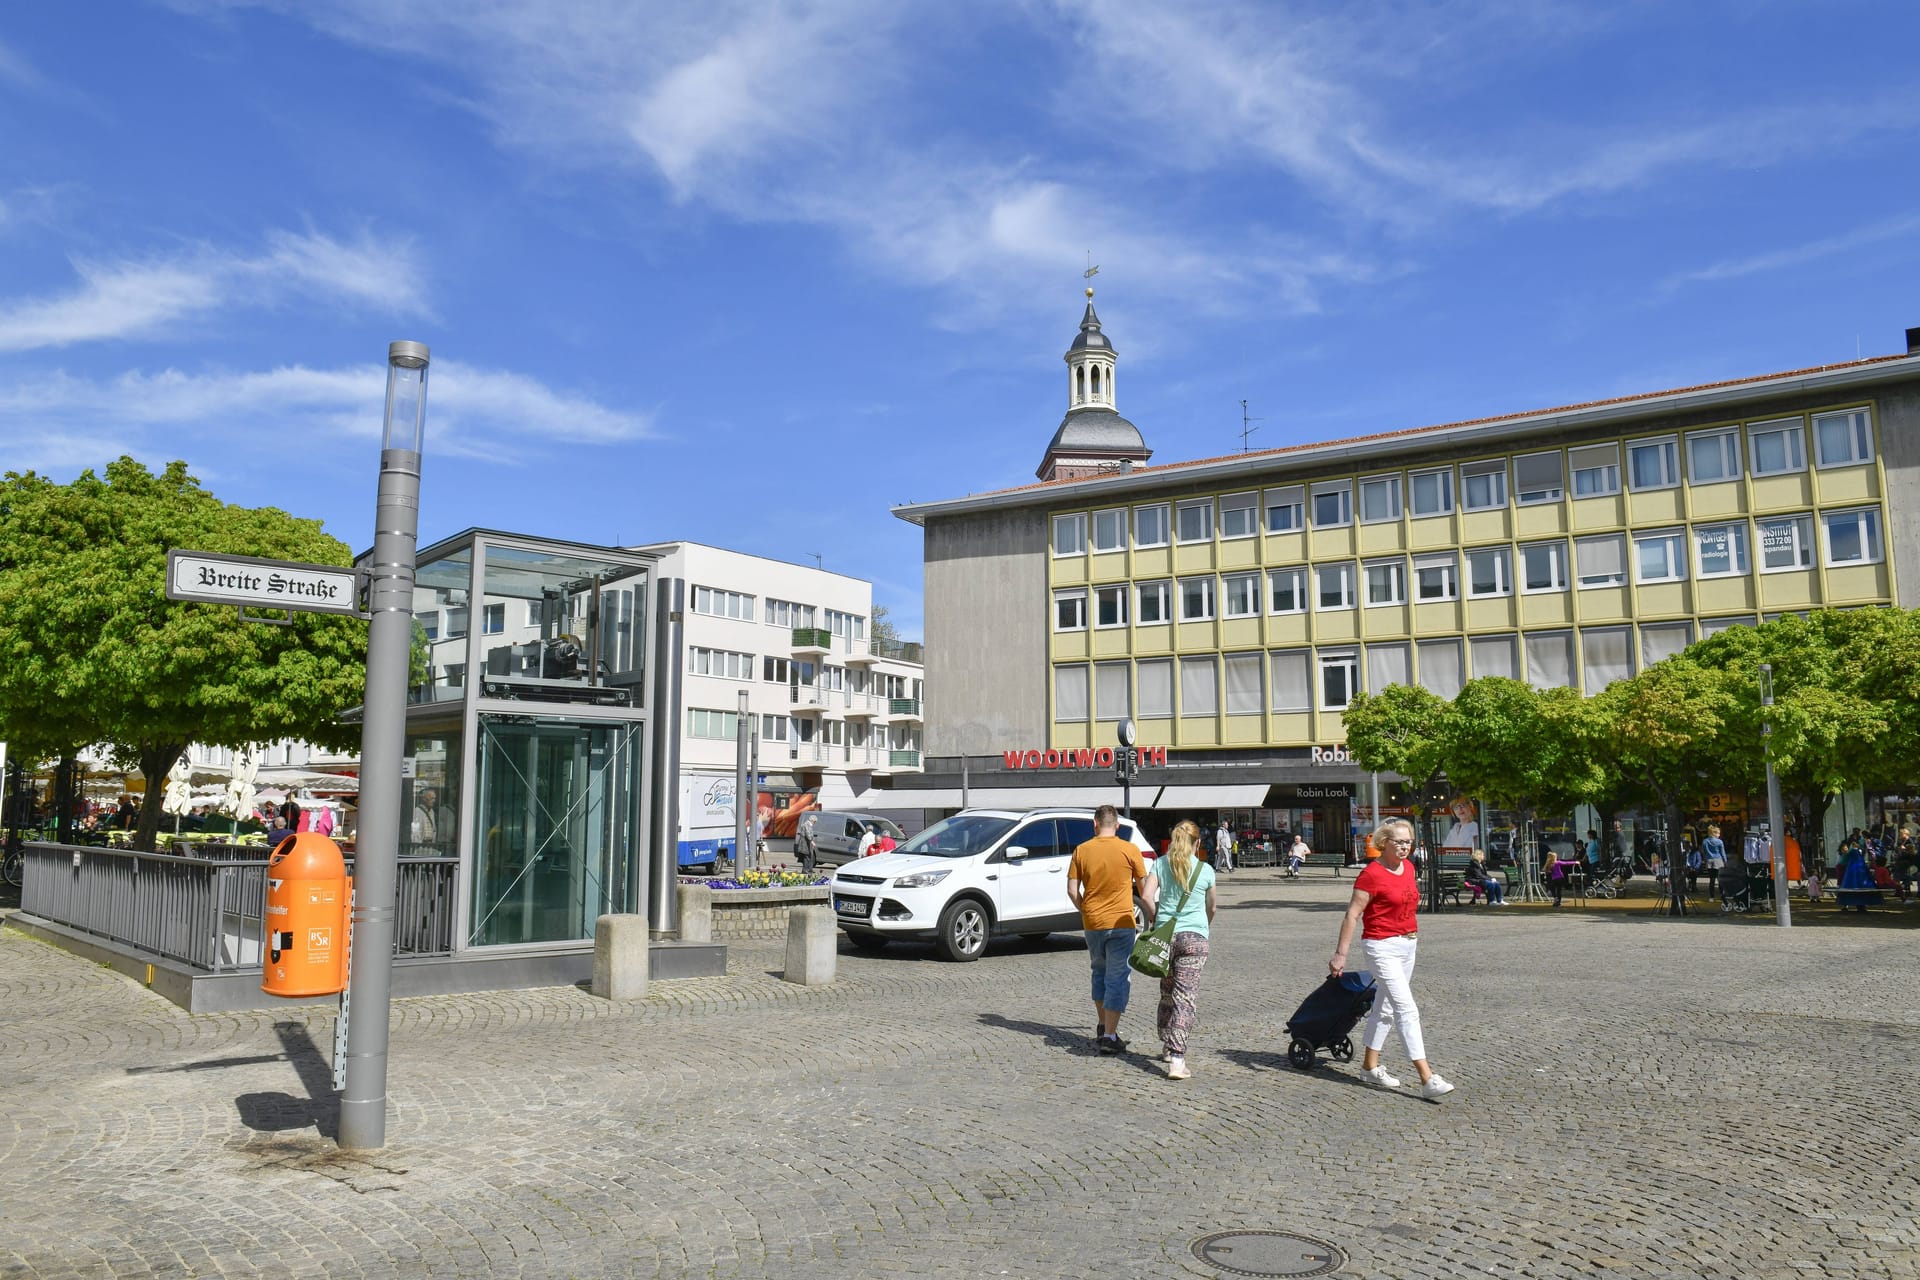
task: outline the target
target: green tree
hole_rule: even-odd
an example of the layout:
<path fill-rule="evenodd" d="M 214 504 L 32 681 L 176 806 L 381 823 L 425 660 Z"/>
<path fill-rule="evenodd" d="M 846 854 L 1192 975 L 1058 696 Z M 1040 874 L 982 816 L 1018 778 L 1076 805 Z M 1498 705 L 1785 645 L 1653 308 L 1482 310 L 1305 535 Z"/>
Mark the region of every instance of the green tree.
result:
<path fill-rule="evenodd" d="M 886 646 L 897 644 L 899 640 L 896 628 L 890 617 L 890 611 L 883 605 L 875 604 L 872 608 L 869 627 L 870 647 L 877 652 Z"/>
<path fill-rule="evenodd" d="M 273 508 L 251 509 L 220 503 L 177 460 L 158 475 L 126 456 L 97 476 L 90 470 L 64 486 L 32 473 L 0 477 L 0 736 L 41 755 L 62 755 L 89 744 L 106 743 L 121 764 L 137 766 L 149 782 L 134 842 L 151 849 L 160 821 L 164 776 L 193 740 L 235 748 L 288 736 L 336 747 L 351 746 L 358 732 L 335 718 L 363 696 L 366 625 L 360 619 L 294 612 L 288 625 L 242 625 L 231 606 L 170 601 L 163 595 L 167 551 L 176 548 L 338 565 L 350 564 L 349 549 L 312 522 Z"/>
<path fill-rule="evenodd" d="M 1423 791 L 1444 769 L 1448 758 L 1451 709 L 1446 700 L 1422 687 L 1394 683 L 1378 693 L 1356 695 L 1342 715 L 1347 747 L 1357 763 L 1367 770 L 1399 774 Z"/>
<path fill-rule="evenodd" d="M 1608 789 L 1612 781 L 1590 748 L 1589 707 L 1572 689 L 1539 690 L 1524 682 L 1502 677 L 1483 677 L 1467 682 L 1453 701 L 1446 765 L 1447 776 L 1460 790 L 1516 812 L 1523 823 L 1540 813 L 1563 815 L 1579 802 L 1591 802 Z"/>

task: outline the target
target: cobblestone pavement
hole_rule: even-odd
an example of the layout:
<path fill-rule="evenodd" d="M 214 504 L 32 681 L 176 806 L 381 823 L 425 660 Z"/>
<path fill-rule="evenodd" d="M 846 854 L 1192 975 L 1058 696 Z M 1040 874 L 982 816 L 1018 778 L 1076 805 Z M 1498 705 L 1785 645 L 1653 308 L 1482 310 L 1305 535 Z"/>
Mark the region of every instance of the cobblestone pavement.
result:
<path fill-rule="evenodd" d="M 1085 952 L 1074 938 L 999 944 L 978 964 L 947 965 L 915 946 L 841 956 L 838 984 L 806 990 L 777 981 L 778 947 L 735 947 L 728 977 L 656 985 L 648 1001 L 614 1006 L 571 988 L 395 1002 L 390 1148 L 374 1155 L 340 1154 L 326 1138 L 330 1013 L 187 1015 L 116 975 L 6 930 L 0 940 L 0 1276 L 1217 1276 L 1190 1251 L 1196 1237 L 1227 1228 L 1305 1232 L 1345 1248 L 1353 1276 L 1918 1276 L 1920 990 L 1908 929 L 1775 930 L 1760 920 L 1665 921 L 1643 912 L 1450 911 L 1426 921 L 1416 982 L 1435 1062 L 1460 1088 L 1440 1105 L 1359 1085 L 1353 1067 L 1288 1068 L 1280 1025 L 1324 970 L 1344 887 L 1246 871 L 1227 878 L 1185 1083 L 1161 1078 L 1142 984 L 1122 1027 L 1146 1053 L 1107 1060 L 1090 1052 Z"/>

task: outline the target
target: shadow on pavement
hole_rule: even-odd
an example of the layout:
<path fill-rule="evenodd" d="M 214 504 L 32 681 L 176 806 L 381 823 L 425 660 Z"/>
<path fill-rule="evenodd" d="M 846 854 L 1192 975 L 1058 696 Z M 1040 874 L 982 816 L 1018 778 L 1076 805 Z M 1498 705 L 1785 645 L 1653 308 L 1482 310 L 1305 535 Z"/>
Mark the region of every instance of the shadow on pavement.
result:
<path fill-rule="evenodd" d="M 293 1064 L 305 1097 L 280 1092 L 240 1094 L 234 1101 L 243 1125 L 258 1132 L 281 1132 L 314 1126 L 322 1138 L 336 1138 L 339 1102 L 333 1088 L 331 1067 L 314 1043 L 306 1025 L 293 1022 L 280 1022 L 274 1027 L 285 1051 L 285 1059 Z"/>
<path fill-rule="evenodd" d="M 1221 910 L 1270 909 L 1286 909 L 1308 913 L 1335 914 L 1344 912 L 1347 908 L 1347 901 L 1323 901 L 1264 899 L 1256 899 L 1221 904 Z"/>
<path fill-rule="evenodd" d="M 983 1013 L 978 1015 L 978 1020 L 985 1025 L 1027 1034 L 1043 1039 L 1050 1048 L 1062 1048 L 1077 1056 L 1092 1058 L 1100 1056 L 1090 1035 L 1080 1030 L 1071 1030 L 1054 1025 L 1007 1017 L 996 1013 Z"/>

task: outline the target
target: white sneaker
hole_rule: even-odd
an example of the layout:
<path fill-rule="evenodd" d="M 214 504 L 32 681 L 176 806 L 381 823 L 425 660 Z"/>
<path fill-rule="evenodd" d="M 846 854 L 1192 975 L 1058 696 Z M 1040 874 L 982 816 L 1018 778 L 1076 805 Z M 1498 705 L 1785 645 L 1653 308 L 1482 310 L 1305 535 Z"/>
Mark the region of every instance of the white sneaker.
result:
<path fill-rule="evenodd" d="M 1190 1078 L 1191 1074 L 1183 1056 L 1173 1056 L 1168 1059 L 1167 1077 L 1171 1080 L 1182 1080 Z"/>
<path fill-rule="evenodd" d="M 1377 1066 L 1370 1069 L 1364 1069 L 1361 1073 L 1362 1078 L 1383 1088 L 1399 1088 L 1402 1083 L 1399 1079 L 1389 1074 L 1383 1066 Z"/>
<path fill-rule="evenodd" d="M 1421 1087 L 1422 1097 L 1429 1100 L 1437 1099 L 1453 1091 L 1456 1087 L 1437 1074 L 1433 1074 Z"/>

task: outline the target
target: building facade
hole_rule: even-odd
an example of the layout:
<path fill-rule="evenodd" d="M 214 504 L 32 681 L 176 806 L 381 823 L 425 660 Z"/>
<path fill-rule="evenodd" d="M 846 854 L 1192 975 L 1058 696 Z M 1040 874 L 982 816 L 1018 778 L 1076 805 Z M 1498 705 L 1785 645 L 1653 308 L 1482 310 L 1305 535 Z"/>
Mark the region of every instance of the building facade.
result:
<path fill-rule="evenodd" d="M 1920 604 L 1920 517 L 1887 497 L 1920 481 L 1920 330 L 1900 355 L 1469 422 L 1155 466 L 1135 455 L 1092 469 L 1057 465 L 1076 445 L 1056 434 L 1035 485 L 895 509 L 925 530 L 930 757 L 993 752 L 1036 744 L 1060 750 L 1111 745 L 1120 720 L 1134 719 L 1140 741 L 1217 780 L 1247 777 L 1235 794 L 1284 809 L 1299 789 L 1354 788 L 1362 777 L 1344 757 L 1341 713 L 1356 693 L 1409 682 L 1450 697 L 1467 678 L 1497 674 L 1591 693 L 1717 630 L 1798 610 Z"/>

